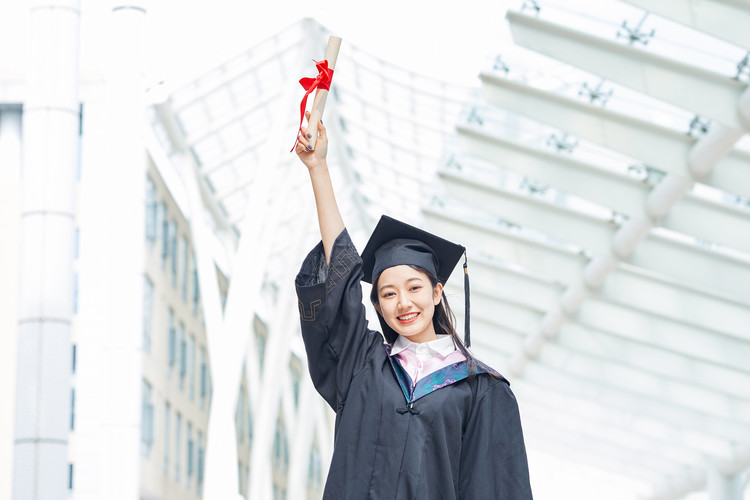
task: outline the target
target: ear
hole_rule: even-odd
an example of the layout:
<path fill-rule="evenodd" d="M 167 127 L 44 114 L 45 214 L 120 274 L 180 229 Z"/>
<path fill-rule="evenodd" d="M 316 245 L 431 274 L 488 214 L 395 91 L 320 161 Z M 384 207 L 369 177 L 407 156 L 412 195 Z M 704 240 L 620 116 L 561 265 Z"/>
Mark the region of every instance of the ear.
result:
<path fill-rule="evenodd" d="M 382 317 L 382 311 L 378 302 L 374 302 L 376 303 L 373 303 L 373 306 L 379 315 L 380 314 Z"/>
<path fill-rule="evenodd" d="M 433 292 L 433 301 L 435 306 L 439 305 L 441 301 L 442 298 L 443 286 L 440 282 L 434 287 Z"/>

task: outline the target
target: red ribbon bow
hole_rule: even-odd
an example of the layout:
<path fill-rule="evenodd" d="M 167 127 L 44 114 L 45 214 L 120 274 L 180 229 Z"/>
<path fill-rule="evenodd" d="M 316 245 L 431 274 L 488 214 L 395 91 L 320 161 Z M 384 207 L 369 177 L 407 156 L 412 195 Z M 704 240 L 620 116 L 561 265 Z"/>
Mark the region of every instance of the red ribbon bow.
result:
<path fill-rule="evenodd" d="M 306 77 L 299 80 L 300 84 L 306 91 L 300 106 L 300 123 L 298 129 L 298 134 L 301 129 L 307 104 L 307 99 L 310 93 L 315 89 L 330 90 L 330 86 L 333 75 L 333 69 L 328 68 L 328 60 L 314 61 L 319 72 L 316 78 L 310 78 Z M 293 151 L 297 144 L 299 138 L 297 138 L 290 152 Z"/>

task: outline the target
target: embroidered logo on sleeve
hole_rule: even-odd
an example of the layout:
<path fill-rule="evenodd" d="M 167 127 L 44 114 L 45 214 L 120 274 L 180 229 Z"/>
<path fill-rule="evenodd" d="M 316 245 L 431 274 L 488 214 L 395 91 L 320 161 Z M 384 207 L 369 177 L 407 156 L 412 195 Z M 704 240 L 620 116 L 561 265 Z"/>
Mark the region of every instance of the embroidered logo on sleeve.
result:
<path fill-rule="evenodd" d="M 298 301 L 298 305 L 300 317 L 303 321 L 315 321 L 317 316 L 317 307 L 323 302 L 319 299 L 318 299 L 304 305 L 302 301 Z"/>
<path fill-rule="evenodd" d="M 338 253 L 332 261 L 328 276 L 327 287 L 327 293 L 330 293 L 340 281 L 345 280 L 349 275 L 359 259 L 359 255 L 353 245 L 349 243 L 342 251 Z"/>

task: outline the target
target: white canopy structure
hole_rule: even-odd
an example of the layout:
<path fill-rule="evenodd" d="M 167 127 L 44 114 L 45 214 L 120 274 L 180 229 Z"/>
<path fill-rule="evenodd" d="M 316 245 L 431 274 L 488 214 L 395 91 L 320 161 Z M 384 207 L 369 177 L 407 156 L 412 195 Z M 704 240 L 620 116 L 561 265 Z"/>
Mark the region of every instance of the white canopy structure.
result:
<path fill-rule="evenodd" d="M 331 138 L 330 161 L 346 222 L 360 248 L 380 213 L 387 213 L 446 235 L 468 247 L 472 288 L 472 321 L 476 355 L 508 375 L 519 401 L 532 465 L 532 483 L 542 490 L 546 473 L 533 467 L 537 453 L 606 473 L 623 498 L 675 499 L 703 489 L 711 500 L 744 498 L 750 466 L 750 143 L 750 61 L 750 2 L 739 0 L 644 2 L 598 2 L 595 9 L 530 1 L 507 15 L 515 45 L 481 74 L 481 91 L 444 84 L 391 65 L 343 41 L 325 119 Z M 182 179 L 193 214 L 203 203 L 212 217 L 191 219 L 222 242 L 228 270 L 246 297 L 267 292 L 269 282 L 286 294 L 305 249 L 317 241 L 313 207 L 303 168 L 287 149 L 294 141 L 296 102 L 302 94 L 295 80 L 313 71 L 311 60 L 323 54 L 328 31 L 308 19 L 216 68 L 153 106 L 150 152 L 166 179 Z M 223 330 L 250 322 L 254 306 L 232 305 L 232 288 L 223 322 L 206 328 L 220 352 L 230 352 L 244 340 Z M 269 373 L 247 370 L 255 407 L 270 404 L 264 386 Z M 209 237 L 196 242 L 202 284 L 216 253 Z M 273 335 L 289 335 L 296 305 L 286 297 L 273 316 L 286 318 Z M 267 441 L 253 446 L 253 478 L 263 476 Z M 206 493 L 211 489 L 211 440 L 209 436 Z M 242 360 L 237 356 L 223 368 L 239 372 Z"/>

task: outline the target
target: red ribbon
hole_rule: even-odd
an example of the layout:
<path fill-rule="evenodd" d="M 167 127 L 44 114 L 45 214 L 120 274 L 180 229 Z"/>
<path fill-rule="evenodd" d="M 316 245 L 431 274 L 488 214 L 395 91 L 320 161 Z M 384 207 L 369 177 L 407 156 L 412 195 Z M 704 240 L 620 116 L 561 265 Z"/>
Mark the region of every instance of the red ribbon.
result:
<path fill-rule="evenodd" d="M 306 77 L 299 80 L 300 84 L 306 91 L 300 106 L 300 122 L 298 130 L 298 134 L 301 129 L 307 104 L 307 99 L 310 93 L 315 89 L 330 90 L 330 86 L 333 75 L 333 69 L 328 68 L 328 60 L 314 61 L 319 72 L 316 78 L 308 78 Z M 296 146 L 298 141 L 298 136 L 293 146 L 291 151 L 293 151 Z"/>

